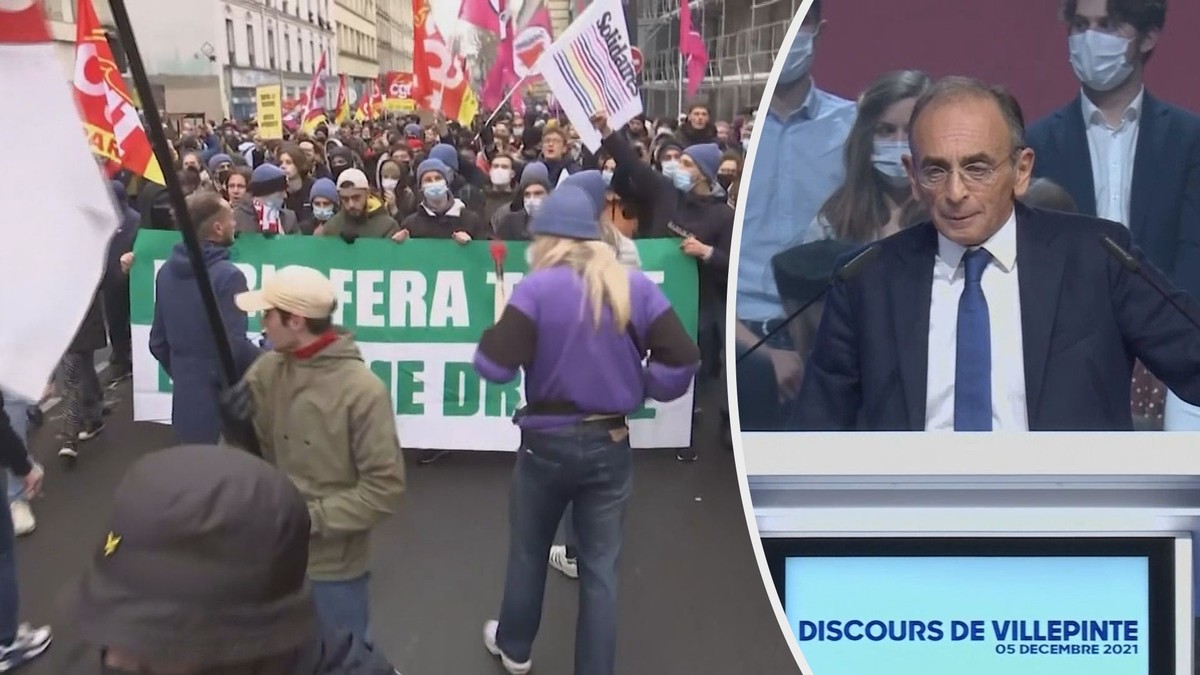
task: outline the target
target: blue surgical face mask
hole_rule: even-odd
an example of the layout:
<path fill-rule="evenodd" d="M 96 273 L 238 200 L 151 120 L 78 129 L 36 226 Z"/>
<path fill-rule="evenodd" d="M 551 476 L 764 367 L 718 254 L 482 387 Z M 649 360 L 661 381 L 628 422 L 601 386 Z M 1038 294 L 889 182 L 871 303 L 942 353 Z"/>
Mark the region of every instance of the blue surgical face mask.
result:
<path fill-rule="evenodd" d="M 614 173 L 615 172 L 608 170 L 604 170 L 602 174 L 603 179 L 606 185 L 611 185 Z"/>
<path fill-rule="evenodd" d="M 904 141 L 885 141 L 875 140 L 872 160 L 873 166 L 891 185 L 900 186 L 908 183 L 908 177 L 901 158 L 909 152 L 909 144 Z"/>
<path fill-rule="evenodd" d="M 280 210 L 284 207 L 285 200 L 283 196 L 276 195 L 272 195 L 263 198 L 262 201 L 268 208 L 275 210 Z"/>
<path fill-rule="evenodd" d="M 449 196 L 449 188 L 447 184 L 443 182 L 436 182 L 423 185 L 422 190 L 425 199 L 432 204 L 440 204 L 447 200 Z"/>
<path fill-rule="evenodd" d="M 543 197 L 528 197 L 524 199 L 524 203 L 526 211 L 531 217 L 537 214 L 542 204 Z"/>
<path fill-rule="evenodd" d="M 328 221 L 334 214 L 334 206 L 324 207 L 319 207 L 313 206 L 313 214 L 316 220 L 323 222 Z"/>
<path fill-rule="evenodd" d="M 664 176 L 671 178 L 677 171 L 679 164 L 678 160 L 668 160 L 663 162 L 661 170 Z"/>
<path fill-rule="evenodd" d="M 810 73 L 814 57 L 814 34 L 806 30 L 800 30 L 786 55 L 778 82 L 782 84 L 794 83 L 802 79 Z"/>
<path fill-rule="evenodd" d="M 671 176 L 675 187 L 682 192 L 687 193 L 691 191 L 696 183 L 695 179 L 690 171 L 680 170 L 675 170 Z"/>

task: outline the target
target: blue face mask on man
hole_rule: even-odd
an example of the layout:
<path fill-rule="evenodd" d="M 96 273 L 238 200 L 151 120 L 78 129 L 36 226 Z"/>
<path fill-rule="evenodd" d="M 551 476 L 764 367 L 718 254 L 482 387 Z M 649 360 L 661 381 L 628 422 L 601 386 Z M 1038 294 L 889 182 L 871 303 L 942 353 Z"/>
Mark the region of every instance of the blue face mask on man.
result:
<path fill-rule="evenodd" d="M 321 222 L 324 222 L 330 220 L 334 214 L 334 206 L 322 207 L 314 206 L 312 210 L 315 219 Z"/>
<path fill-rule="evenodd" d="M 282 210 L 285 203 L 285 200 L 283 196 L 277 194 L 264 197 L 262 200 L 264 205 L 273 210 Z"/>
<path fill-rule="evenodd" d="M 814 33 L 802 29 L 797 34 L 785 58 L 778 82 L 782 84 L 790 84 L 801 80 L 810 73 L 814 57 Z"/>
<path fill-rule="evenodd" d="M 427 204 L 435 209 L 443 207 L 448 203 L 450 193 L 448 185 L 444 182 L 425 183 L 422 187 L 422 192 Z"/>
<path fill-rule="evenodd" d="M 696 180 L 691 172 L 680 167 L 673 171 L 671 177 L 675 187 L 682 192 L 689 193 L 696 184 Z"/>

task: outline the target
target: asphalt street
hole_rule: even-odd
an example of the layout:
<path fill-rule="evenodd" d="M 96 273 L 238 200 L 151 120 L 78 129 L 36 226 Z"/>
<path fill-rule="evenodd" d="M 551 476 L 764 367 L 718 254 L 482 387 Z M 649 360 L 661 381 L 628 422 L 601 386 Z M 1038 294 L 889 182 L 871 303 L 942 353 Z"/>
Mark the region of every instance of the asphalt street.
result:
<path fill-rule="evenodd" d="M 774 619 L 752 552 L 737 486 L 732 453 L 722 446 L 716 401 L 708 399 L 695 436 L 699 462 L 677 462 L 674 451 L 637 451 L 634 494 L 627 519 L 622 569 L 617 673 L 624 675 L 792 674 L 799 672 Z M 502 588 L 508 533 L 507 496 L 513 456 L 507 453 L 456 452 L 429 466 L 408 463 L 409 491 L 400 512 L 376 532 L 372 584 L 372 631 L 378 645 L 405 675 L 490 675 L 504 672 L 482 646 L 481 627 L 497 610 Z M 20 672 L 35 675 L 71 675 L 97 672 L 98 650 L 75 640 L 61 590 L 79 573 L 104 538 L 113 489 L 131 461 L 172 443 L 170 429 L 156 424 L 133 423 L 128 382 L 114 392 L 117 406 L 101 436 L 83 446 L 76 467 L 68 470 L 56 457 L 53 414 L 33 438 L 33 452 L 48 469 L 44 496 L 35 502 L 38 530 L 17 543 L 23 620 L 55 627 L 55 642 L 47 654 Z M 550 571 L 542 628 L 533 651 L 534 673 L 562 675 L 572 672 L 577 583 Z"/>

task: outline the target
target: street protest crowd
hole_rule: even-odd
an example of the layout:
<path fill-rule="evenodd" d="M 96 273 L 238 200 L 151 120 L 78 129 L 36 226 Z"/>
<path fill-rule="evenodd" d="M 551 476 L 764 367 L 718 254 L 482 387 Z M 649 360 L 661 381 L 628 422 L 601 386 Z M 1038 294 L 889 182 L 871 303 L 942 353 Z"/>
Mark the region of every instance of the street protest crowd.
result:
<path fill-rule="evenodd" d="M 636 119 L 616 130 L 602 111 L 590 119 L 604 140 L 598 153 L 589 152 L 565 116 L 533 102 L 524 116 L 480 114 L 471 126 L 413 115 L 286 131 L 283 139 L 265 140 L 252 122 L 182 124 L 173 146 L 175 166 L 240 380 L 226 389 L 194 267 L 182 242 L 157 273 L 149 352 L 172 380 L 172 431 L 180 447 L 137 462 L 120 488 L 109 540 L 77 590 L 80 635 L 105 650 L 106 672 L 150 672 L 184 653 L 195 663 L 249 656 L 208 651 L 187 640 L 172 641 L 154 613 L 223 626 L 213 637 L 254 630 L 282 656 L 252 672 L 391 673 L 368 622 L 369 532 L 397 508 L 406 479 L 391 393 L 366 365 L 352 335 L 334 324 L 337 295 L 326 274 L 294 264 L 253 285 L 230 260 L 237 237 L 329 237 L 351 244 L 360 239 L 529 242 L 526 274 L 478 345 L 473 368 L 488 382 L 509 382 L 524 370 L 525 404 L 513 418 L 522 431 L 510 511 L 511 537 L 504 597 L 499 616 L 484 626 L 484 644 L 511 674 L 529 672 L 548 567 L 581 582 L 575 673 L 613 673 L 616 644 L 616 580 L 624 509 L 631 493 L 632 465 L 627 417 L 648 399 L 671 402 L 691 390 L 714 392 L 729 445 L 722 353 L 728 266 L 738 182 L 753 117 L 717 123 L 699 103 L 680 119 Z M 129 278 L 138 231 L 178 229 L 165 187 L 122 173 L 111 184 L 124 222 L 111 244 L 105 278 L 45 397 L 62 398 L 59 456 L 85 472 L 87 442 L 104 431 L 107 391 L 133 376 Z M 51 642 L 50 627 L 18 626 L 13 540 L 36 527 L 28 498 L 40 489 L 41 469 L 23 450 L 29 427 L 43 423 L 38 403 L 8 396 L 0 444 L 9 470 L 11 528 L 0 529 L 0 546 L 10 564 L 0 566 L 0 588 L 10 590 L 12 616 L 0 623 L 0 673 L 38 657 Z M 688 331 L 659 287 L 639 271 L 637 239 L 671 239 L 698 266 L 699 325 Z M 205 523 L 225 523 L 243 542 L 276 542 L 242 562 L 232 581 L 184 559 L 229 546 L 203 534 Z M 180 500 L 161 524 L 149 526 L 134 513 L 153 507 L 147 485 L 176 489 Z M 213 599 L 249 607 L 238 617 L 208 617 L 201 606 Z M 194 550 L 165 534 L 162 527 L 196 535 Z M 256 452 L 291 480 L 247 464 Z M 446 451 L 411 449 L 420 463 L 435 462 Z M 112 348 L 104 378 L 97 374 L 96 353 Z M 262 338 L 248 335 L 249 317 L 261 313 Z M 225 453 L 212 447 L 222 443 L 253 451 Z M 694 449 L 680 448 L 679 461 L 697 460 Z M 191 578 L 213 597 L 197 597 Z"/>

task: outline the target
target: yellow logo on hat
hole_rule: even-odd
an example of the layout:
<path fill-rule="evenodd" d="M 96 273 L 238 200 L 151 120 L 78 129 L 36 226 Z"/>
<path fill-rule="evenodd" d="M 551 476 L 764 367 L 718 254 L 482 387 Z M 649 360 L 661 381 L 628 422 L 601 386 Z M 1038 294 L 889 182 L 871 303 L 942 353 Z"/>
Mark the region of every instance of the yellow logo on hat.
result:
<path fill-rule="evenodd" d="M 116 550 L 121 541 L 121 537 L 117 536 L 112 532 L 109 532 L 106 537 L 106 541 L 104 545 L 104 553 L 105 557 L 111 556 Z"/>

